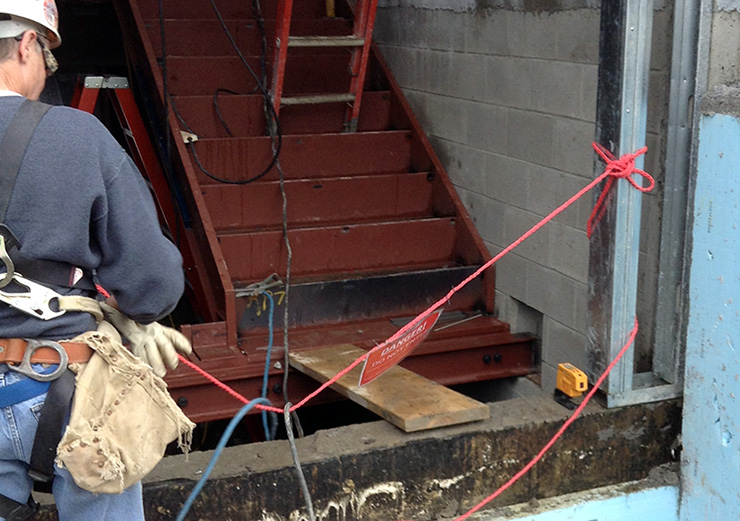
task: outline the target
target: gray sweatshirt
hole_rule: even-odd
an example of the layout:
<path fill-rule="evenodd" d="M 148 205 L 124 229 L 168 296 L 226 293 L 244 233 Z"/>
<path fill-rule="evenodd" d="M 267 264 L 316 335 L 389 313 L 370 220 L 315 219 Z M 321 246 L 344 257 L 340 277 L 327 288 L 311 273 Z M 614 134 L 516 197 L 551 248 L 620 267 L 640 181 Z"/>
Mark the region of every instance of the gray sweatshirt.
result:
<path fill-rule="evenodd" d="M 92 115 L 66 107 L 53 107 L 41 121 L 27 149 L 8 207 L 5 223 L 20 241 L 22 254 L 27 257 L 65 262 L 96 274 L 98 282 L 117 299 L 120 309 L 135 320 L 146 323 L 159 319 L 172 311 L 183 292 L 184 282 L 181 257 L 176 247 L 162 235 L 151 195 L 143 178 L 130 158 L 100 122 Z M 68 312 L 55 320 L 45 321 L 21 313 L 0 302 L 0 338 L 34 338 L 67 339 L 95 327 L 89 314 Z M 4 134 L 23 97 L 0 97 L 0 138 Z M 59 293 L 72 294 L 80 291 L 54 287 Z"/>

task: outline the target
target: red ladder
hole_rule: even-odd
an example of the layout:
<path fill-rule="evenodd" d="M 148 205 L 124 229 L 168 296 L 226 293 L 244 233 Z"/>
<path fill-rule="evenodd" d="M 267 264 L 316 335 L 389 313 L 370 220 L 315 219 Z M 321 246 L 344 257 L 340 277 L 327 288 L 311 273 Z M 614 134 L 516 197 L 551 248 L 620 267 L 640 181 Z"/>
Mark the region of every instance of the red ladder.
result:
<path fill-rule="evenodd" d="M 195 312 L 212 320 L 216 319 L 215 303 L 208 299 L 198 275 L 198 271 L 195 257 L 197 250 L 191 231 L 182 223 L 175 205 L 174 198 L 167 179 L 138 108 L 127 78 L 121 77 L 88 76 L 78 80 L 69 106 L 92 114 L 95 109 L 101 90 L 108 94 L 129 149 L 130 154 L 138 169 L 148 182 L 152 191 L 162 226 L 169 230 L 172 236 L 180 239 L 178 246 L 183 257 L 183 264 L 189 280 L 188 290 L 193 293 L 189 299 Z"/>
<path fill-rule="evenodd" d="M 353 34 L 349 36 L 328 37 L 322 36 L 291 37 L 290 33 L 293 5 L 293 0 L 279 0 L 276 21 L 276 40 L 273 57 L 273 69 L 271 95 L 276 114 L 279 114 L 280 106 L 344 102 L 351 104 L 347 110 L 344 127 L 346 132 L 355 132 L 357 128 L 364 83 L 365 79 L 378 0 L 357 0 L 354 12 Z M 288 51 L 288 47 L 352 47 L 353 51 L 349 66 L 351 77 L 349 93 L 307 95 L 286 97 L 282 97 Z M 333 0 L 327 2 L 327 15 L 333 15 Z"/>

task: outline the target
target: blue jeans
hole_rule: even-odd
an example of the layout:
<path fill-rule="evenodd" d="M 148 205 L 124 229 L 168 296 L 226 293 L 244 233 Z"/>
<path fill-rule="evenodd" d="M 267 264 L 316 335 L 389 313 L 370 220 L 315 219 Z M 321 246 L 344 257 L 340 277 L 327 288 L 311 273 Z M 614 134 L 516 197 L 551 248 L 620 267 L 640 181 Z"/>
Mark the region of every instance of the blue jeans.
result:
<path fill-rule="evenodd" d="M 0 493 L 20 503 L 26 503 L 32 488 L 32 479 L 26 474 L 39 417 L 46 395 L 44 394 L 23 402 L 1 409 L 0 431 Z M 76 485 L 68 471 L 55 466 L 52 490 L 55 500 L 60 521 L 144 521 L 141 483 L 133 485 L 120 494 L 95 494 L 82 489 Z M 7 370 L 7 366 L 0 364 L 0 386 L 9 385 L 27 377 Z"/>

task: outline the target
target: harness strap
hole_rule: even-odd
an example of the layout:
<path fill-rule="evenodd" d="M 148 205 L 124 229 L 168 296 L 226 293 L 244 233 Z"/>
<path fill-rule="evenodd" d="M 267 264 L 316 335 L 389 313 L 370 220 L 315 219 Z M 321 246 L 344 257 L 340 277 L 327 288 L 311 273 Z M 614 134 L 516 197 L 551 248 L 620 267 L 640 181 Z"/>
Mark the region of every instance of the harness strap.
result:
<path fill-rule="evenodd" d="M 68 263 L 44 259 L 32 259 L 20 254 L 20 242 L 6 225 L 0 223 L 0 234 L 4 238 L 5 252 L 17 271 L 29 279 L 39 282 L 64 287 L 82 289 L 90 291 L 96 291 L 95 285 L 92 276 L 84 271 Z M 0 185 L 4 178 L 0 172 Z M 0 259 L 7 266 L 7 260 Z"/>
<path fill-rule="evenodd" d="M 31 496 L 26 504 L 21 503 L 1 494 L 0 495 L 0 517 L 4 518 L 7 521 L 26 521 L 35 516 L 39 509 L 39 504 Z"/>
<path fill-rule="evenodd" d="M 13 117 L 0 143 L 0 223 L 4 222 L 9 204 L 19 171 L 31 139 L 39 123 L 51 106 L 43 103 L 25 100 Z M 95 287 L 91 276 L 70 264 L 56 261 L 30 259 L 20 254 L 20 245 L 8 228 L 0 224 L 0 232 L 4 236 L 8 255 L 18 271 L 31 280 L 64 287 L 77 288 L 94 291 Z"/>
<path fill-rule="evenodd" d="M 19 170 L 32 136 L 38 124 L 51 106 L 46 104 L 25 100 L 14 116 L 0 144 L 0 187 L 0 222 L 4 222 L 7 209 Z"/>
<path fill-rule="evenodd" d="M 58 298 L 59 310 L 87 312 L 92 315 L 98 323 L 102 322 L 105 318 L 99 302 L 93 298 L 81 296 L 63 296 Z"/>
<path fill-rule="evenodd" d="M 42 382 L 34 380 L 30 378 L 26 378 L 15 383 L 0 388 L 0 407 L 5 407 L 31 399 L 44 393 L 49 390 L 50 382 Z"/>
<path fill-rule="evenodd" d="M 68 370 L 62 373 L 60 377 L 52 381 L 42 408 L 38 426 L 32 449 L 28 474 L 34 481 L 51 482 L 54 470 L 54 462 L 56 455 L 56 450 L 62 438 L 64 423 L 70 409 L 76 381 L 75 374 Z"/>

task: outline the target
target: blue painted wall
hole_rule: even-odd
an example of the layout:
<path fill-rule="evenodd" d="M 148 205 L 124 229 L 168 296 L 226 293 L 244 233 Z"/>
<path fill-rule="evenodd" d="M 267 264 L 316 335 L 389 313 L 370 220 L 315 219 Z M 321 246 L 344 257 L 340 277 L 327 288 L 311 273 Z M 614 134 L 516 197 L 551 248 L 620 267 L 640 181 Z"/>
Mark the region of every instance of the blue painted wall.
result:
<path fill-rule="evenodd" d="M 681 521 L 740 519 L 740 119 L 727 115 L 702 116 L 700 127 L 690 278 L 690 306 L 687 343 L 683 433 Z"/>
<path fill-rule="evenodd" d="M 661 487 L 608 498 L 591 500 L 586 502 L 566 507 L 554 509 L 540 514 L 522 517 L 508 517 L 505 521 L 653 521 L 677 521 L 678 487 Z M 497 519 L 493 519 L 489 521 L 504 521 Z"/>

